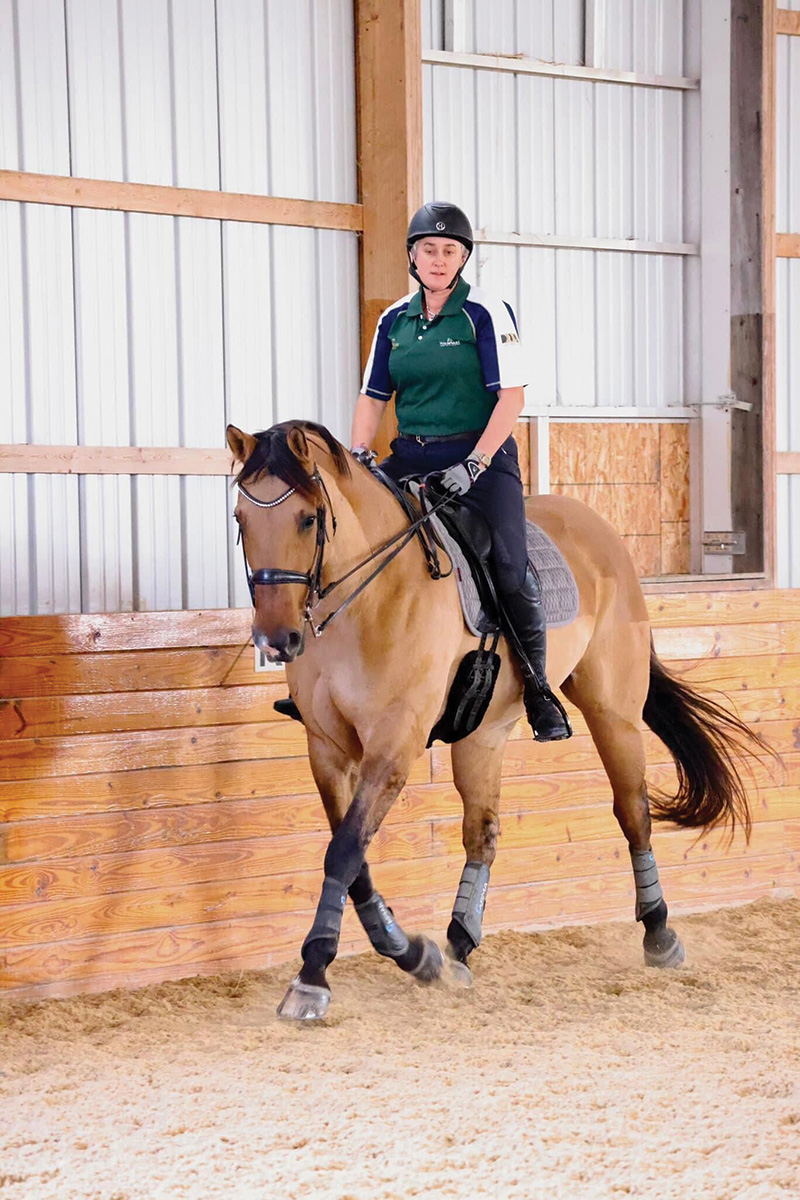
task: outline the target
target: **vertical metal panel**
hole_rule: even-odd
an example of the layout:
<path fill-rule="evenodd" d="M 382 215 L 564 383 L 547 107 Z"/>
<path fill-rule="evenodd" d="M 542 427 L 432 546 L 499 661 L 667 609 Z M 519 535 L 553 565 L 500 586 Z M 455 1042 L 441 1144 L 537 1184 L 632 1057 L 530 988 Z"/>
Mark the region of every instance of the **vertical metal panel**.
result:
<path fill-rule="evenodd" d="M 17 4 L 15 8 L 19 74 L 18 82 L 21 104 L 18 116 L 21 133 L 20 170 L 66 175 L 70 173 L 64 17 L 63 0 L 38 0 L 33 4 Z"/>
<path fill-rule="evenodd" d="M 89 445 L 130 445 L 131 435 L 127 334 L 127 301 L 125 247 L 125 216 L 120 213 L 77 210 L 73 211 L 75 322 L 79 443 Z M 84 476 L 79 485 L 81 533 L 82 611 L 126 611 L 133 607 L 132 487 L 130 477 Z"/>
<path fill-rule="evenodd" d="M 483 157 L 486 147 L 481 144 L 481 161 L 478 160 L 476 95 L 476 71 L 447 67 L 432 67 L 431 115 L 425 124 L 430 133 L 429 147 L 432 159 L 431 196 L 457 203 L 471 214 L 476 224 L 480 223 L 478 215 L 478 179 L 489 172 L 490 164 Z M 493 133 L 489 144 L 496 140 Z M 494 180 L 489 180 L 489 186 L 494 186 Z"/>
<path fill-rule="evenodd" d="M 684 73 L 683 56 L 684 0 L 604 0 L 606 9 L 605 34 L 599 66 L 651 75 L 680 75 Z M 690 0 L 691 4 L 700 0 Z"/>
<path fill-rule="evenodd" d="M 29 426 L 26 400 L 25 329 L 24 323 L 25 301 L 23 262 L 22 205 L 10 202 L 0 202 L 0 398 L 0 440 L 4 442 L 23 442 L 29 440 Z M 0 502 L 4 518 L 0 522 L 0 616 L 28 612 L 31 604 L 32 568 L 28 533 L 30 517 L 28 478 L 0 474 Z"/>
<path fill-rule="evenodd" d="M 20 153 L 17 96 L 18 83 L 16 63 L 17 55 L 17 39 L 14 0 L 0 0 L 0 168 L 5 169 L 16 170 L 20 168 Z"/>
<path fill-rule="evenodd" d="M 777 586 L 784 588 L 800 588 L 800 476 L 779 475 L 777 479 Z"/>
<path fill-rule="evenodd" d="M 121 25 L 122 72 L 125 142 L 125 177 L 129 180 L 167 185 L 174 183 L 171 117 L 171 76 L 168 7 L 164 0 L 119 0 Z"/>
<path fill-rule="evenodd" d="M 268 193 L 303 198 L 354 201 L 356 197 L 354 61 L 352 0 L 335 0 L 323 6 L 308 0 L 290 6 L 278 0 L 226 0 L 217 10 L 222 186 L 225 190 Z"/>
<path fill-rule="evenodd" d="M 219 140 L 217 98 L 215 0 L 169 0 L 169 24 L 171 67 L 171 88 L 174 128 L 174 183 L 181 187 L 216 189 L 220 187 Z"/>
<path fill-rule="evenodd" d="M 800 259 L 778 259 L 776 263 L 776 446 L 778 451 L 800 452 L 800 340 L 797 333 L 800 328 Z"/>
<path fill-rule="evenodd" d="M 518 229 L 516 136 L 517 128 L 516 97 L 516 82 L 514 76 L 504 73 L 485 71 L 475 71 L 477 202 L 474 218 L 477 226 L 497 230 Z"/>
<path fill-rule="evenodd" d="M 444 23 L 444 8 L 445 0 L 421 0 L 421 43 L 423 50 L 439 50 L 444 49 L 443 33 Z"/>
<path fill-rule="evenodd" d="M 800 126 L 800 38 L 780 35 L 777 39 L 776 81 L 776 227 L 779 231 L 792 232 L 800 231 L 800 148 L 798 144 L 798 130 Z"/>
<path fill-rule="evenodd" d="M 73 174 L 80 177 L 111 179 L 124 179 L 122 87 L 119 48 L 118 6 L 101 0 L 69 0 L 67 11 L 71 163 Z"/>
<path fill-rule="evenodd" d="M 583 62 L 583 0 L 492 0 L 455 0 L 464 4 L 466 43 L 457 48 L 464 51 L 487 54 L 517 55 L 578 65 Z M 423 0 L 423 46 L 435 49 L 442 48 L 439 31 L 442 26 L 443 0 Z"/>
<path fill-rule="evenodd" d="M 556 250 L 556 327 L 557 379 L 556 402 L 565 405 L 592 405 L 596 403 L 595 389 L 596 385 L 595 363 L 596 343 L 594 266 L 595 255 L 588 251 Z"/>
<path fill-rule="evenodd" d="M 516 155 L 518 181 L 519 225 L 520 231 L 554 233 L 556 228 L 554 176 L 555 142 L 555 128 L 554 113 L 556 80 L 519 75 L 516 79 L 518 128 Z"/>
<path fill-rule="evenodd" d="M 594 235 L 593 220 L 594 185 L 593 172 L 595 147 L 593 108 L 594 84 L 564 80 L 555 90 L 555 160 L 556 232 L 568 236 L 590 236 Z"/>
<path fill-rule="evenodd" d="M 519 308 L 518 317 L 523 343 L 528 349 L 529 382 L 526 392 L 526 407 L 541 408 L 555 403 L 557 395 L 556 338 L 556 250 L 526 248 L 517 249 L 519 268 Z"/>

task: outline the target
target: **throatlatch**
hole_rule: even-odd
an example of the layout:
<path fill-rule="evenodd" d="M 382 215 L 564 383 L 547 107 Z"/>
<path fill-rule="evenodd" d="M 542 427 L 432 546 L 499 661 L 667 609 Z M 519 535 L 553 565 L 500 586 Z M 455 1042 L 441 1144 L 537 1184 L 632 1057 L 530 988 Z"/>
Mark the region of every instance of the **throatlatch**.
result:
<path fill-rule="evenodd" d="M 476 948 L 480 943 L 482 938 L 482 921 L 491 870 L 487 864 L 476 862 L 467 862 L 463 870 L 451 917 L 467 932 Z"/>
<path fill-rule="evenodd" d="M 657 867 L 652 849 L 644 852 L 630 850 L 636 888 L 636 907 L 635 912 L 636 920 L 640 921 L 663 902 L 663 894 L 659 879 Z"/>

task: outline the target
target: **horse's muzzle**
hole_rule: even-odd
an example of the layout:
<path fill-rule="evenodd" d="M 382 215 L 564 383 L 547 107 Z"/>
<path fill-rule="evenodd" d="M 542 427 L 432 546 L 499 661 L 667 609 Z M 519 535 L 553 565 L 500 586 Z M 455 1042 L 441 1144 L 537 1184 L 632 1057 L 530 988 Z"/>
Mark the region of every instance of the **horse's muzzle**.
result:
<path fill-rule="evenodd" d="M 264 653 L 270 662 L 279 663 L 288 663 L 294 661 L 303 651 L 303 636 L 301 632 L 283 627 L 269 634 L 254 626 L 252 631 L 253 641 L 256 647 Z"/>

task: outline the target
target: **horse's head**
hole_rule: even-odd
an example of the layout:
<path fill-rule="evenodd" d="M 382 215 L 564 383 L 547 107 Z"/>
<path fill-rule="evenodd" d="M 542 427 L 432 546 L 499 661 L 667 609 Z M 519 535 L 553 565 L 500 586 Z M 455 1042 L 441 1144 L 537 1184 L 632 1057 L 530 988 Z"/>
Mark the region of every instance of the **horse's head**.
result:
<path fill-rule="evenodd" d="M 350 469 L 344 449 L 325 428 L 310 422 L 285 422 L 251 436 L 231 425 L 227 426 L 227 443 L 236 460 L 244 465 L 235 480 L 239 490 L 235 512 L 250 573 L 254 608 L 253 641 L 272 661 L 291 662 L 302 652 L 306 605 L 320 569 L 325 538 L 331 535 L 333 519 L 316 460 L 318 455 L 337 476 L 349 475 Z"/>

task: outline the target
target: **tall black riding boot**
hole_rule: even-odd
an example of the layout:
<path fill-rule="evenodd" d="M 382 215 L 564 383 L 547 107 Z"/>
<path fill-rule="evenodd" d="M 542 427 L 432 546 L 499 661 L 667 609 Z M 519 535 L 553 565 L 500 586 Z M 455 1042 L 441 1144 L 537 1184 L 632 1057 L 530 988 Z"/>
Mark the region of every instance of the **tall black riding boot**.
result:
<path fill-rule="evenodd" d="M 573 735 L 565 710 L 547 683 L 545 666 L 546 654 L 546 626 L 539 584 L 529 564 L 523 585 L 516 593 L 501 593 L 500 599 L 504 612 L 518 643 L 518 655 L 525 682 L 524 698 L 527 716 L 536 741 L 563 740 Z"/>

